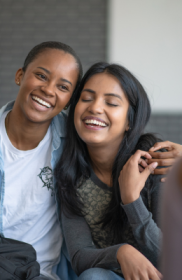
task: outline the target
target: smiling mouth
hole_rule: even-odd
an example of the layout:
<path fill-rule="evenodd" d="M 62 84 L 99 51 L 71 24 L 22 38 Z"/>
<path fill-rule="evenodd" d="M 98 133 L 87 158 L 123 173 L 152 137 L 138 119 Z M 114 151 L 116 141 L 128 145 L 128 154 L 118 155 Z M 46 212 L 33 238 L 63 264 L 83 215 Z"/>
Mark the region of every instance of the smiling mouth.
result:
<path fill-rule="evenodd" d="M 32 96 L 32 99 L 38 103 L 40 105 L 47 108 L 50 108 L 51 106 L 49 103 L 36 96 Z"/>
<path fill-rule="evenodd" d="M 88 119 L 84 120 L 84 123 L 89 126 L 98 126 L 105 127 L 108 125 L 106 123 L 99 121 L 91 119 Z"/>

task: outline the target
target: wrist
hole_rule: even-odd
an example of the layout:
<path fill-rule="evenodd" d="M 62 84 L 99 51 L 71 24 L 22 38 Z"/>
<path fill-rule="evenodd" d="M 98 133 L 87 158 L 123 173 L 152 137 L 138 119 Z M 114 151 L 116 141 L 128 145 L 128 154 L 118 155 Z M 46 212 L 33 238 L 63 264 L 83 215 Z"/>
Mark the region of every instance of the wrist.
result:
<path fill-rule="evenodd" d="M 120 263 L 121 259 L 121 258 L 123 255 L 126 250 L 127 252 L 127 250 L 130 245 L 129 244 L 125 244 L 120 247 L 119 248 L 117 252 L 117 253 L 116 257 L 118 262 Z"/>
<path fill-rule="evenodd" d="M 122 196 L 121 197 L 122 202 L 124 205 L 129 204 L 135 201 L 140 197 L 140 192 L 139 194 L 137 193 L 134 193 L 130 194 L 126 194 Z"/>

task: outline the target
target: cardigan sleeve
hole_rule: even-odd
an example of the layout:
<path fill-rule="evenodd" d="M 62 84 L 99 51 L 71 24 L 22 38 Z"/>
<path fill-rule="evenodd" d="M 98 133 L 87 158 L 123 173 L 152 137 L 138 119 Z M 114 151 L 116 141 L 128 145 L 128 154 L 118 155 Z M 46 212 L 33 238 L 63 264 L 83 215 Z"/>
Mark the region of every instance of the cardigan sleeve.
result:
<path fill-rule="evenodd" d="M 140 252 L 146 256 L 156 267 L 158 263 L 158 258 L 161 251 L 162 233 L 158 225 L 159 225 L 160 208 L 161 188 L 159 182 L 160 178 L 158 178 L 158 182 L 154 188 L 151 193 L 151 213 L 146 207 L 141 196 L 135 201 L 129 204 L 125 205 L 121 204 L 121 205 L 125 212 L 128 218 L 128 220 L 132 228 L 133 234 L 139 246 Z"/>
<path fill-rule="evenodd" d="M 63 231 L 68 251 L 72 266 L 77 275 L 80 275 L 84 270 L 95 267 L 109 269 L 120 269 L 120 265 L 117 261 L 116 255 L 118 250 L 123 244 L 120 244 L 101 249 L 96 248 L 92 240 L 91 232 L 89 227 L 85 219 L 81 217 L 74 215 L 70 215 L 68 217 L 62 213 L 62 223 Z"/>

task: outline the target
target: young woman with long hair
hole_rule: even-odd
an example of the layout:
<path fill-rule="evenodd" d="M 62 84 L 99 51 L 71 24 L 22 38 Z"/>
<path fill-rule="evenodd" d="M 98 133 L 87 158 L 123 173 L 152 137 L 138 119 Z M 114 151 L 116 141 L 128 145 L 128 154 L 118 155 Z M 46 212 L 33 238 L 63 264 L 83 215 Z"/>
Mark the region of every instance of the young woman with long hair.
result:
<path fill-rule="evenodd" d="M 65 239 L 72 265 L 77 274 L 81 275 L 78 279 L 124 279 L 150 279 L 155 280 L 161 278 L 161 274 L 156 268 L 160 249 L 161 231 L 158 225 L 158 215 L 160 206 L 158 202 L 160 195 L 160 176 L 151 175 L 157 166 L 155 161 L 149 164 L 151 156 L 147 151 L 159 140 L 153 134 L 143 134 L 146 125 L 150 117 L 151 109 L 147 94 L 138 80 L 125 68 L 115 64 L 97 63 L 88 70 L 82 80 L 80 86 L 73 99 L 70 108 L 67 124 L 67 140 L 60 160 L 56 168 L 57 185 L 58 195 L 62 209 L 62 223 Z"/>

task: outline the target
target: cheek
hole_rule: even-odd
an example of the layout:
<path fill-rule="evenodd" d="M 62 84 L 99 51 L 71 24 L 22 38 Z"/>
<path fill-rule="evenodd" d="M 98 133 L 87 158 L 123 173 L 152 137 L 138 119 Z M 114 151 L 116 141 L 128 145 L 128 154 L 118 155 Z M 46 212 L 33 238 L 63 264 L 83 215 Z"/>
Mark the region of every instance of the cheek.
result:
<path fill-rule="evenodd" d="M 120 111 L 118 112 L 113 113 L 111 117 L 112 124 L 113 124 L 115 128 L 119 131 L 125 131 L 126 129 L 127 123 L 128 125 L 128 119 L 127 112 L 126 110 L 121 112 Z"/>
<path fill-rule="evenodd" d="M 29 88 L 30 86 L 30 88 L 34 86 L 35 85 L 37 85 L 38 81 L 35 77 L 36 76 L 30 75 L 26 75 L 22 78 L 21 83 L 24 87 L 25 87 Z"/>
<path fill-rule="evenodd" d="M 58 98 L 57 102 L 59 106 L 61 109 L 62 110 L 69 102 L 71 98 L 71 96 L 69 94 L 65 95 L 61 95 L 61 93 L 58 97 Z"/>
<path fill-rule="evenodd" d="M 25 79 L 27 80 L 22 80 L 19 90 L 19 92 L 22 98 L 25 98 L 29 96 L 35 88 L 36 84 L 34 80 L 32 79 Z"/>
<path fill-rule="evenodd" d="M 78 126 L 80 118 L 79 110 L 79 106 L 77 106 L 75 107 L 74 118 L 74 122 L 75 128 L 77 131 L 78 133 L 78 129 L 79 125 Z"/>
<path fill-rule="evenodd" d="M 77 105 L 75 107 L 74 118 L 74 122 L 77 123 L 81 120 L 81 117 L 84 111 L 83 106 L 83 104 L 82 103 L 78 101 Z"/>
<path fill-rule="evenodd" d="M 82 138 L 81 135 L 83 130 L 82 123 L 83 125 L 82 120 L 82 115 L 84 111 L 81 104 L 79 103 L 78 102 L 75 108 L 74 117 L 74 122 L 75 128 L 77 132 L 80 137 L 81 138 Z"/>

